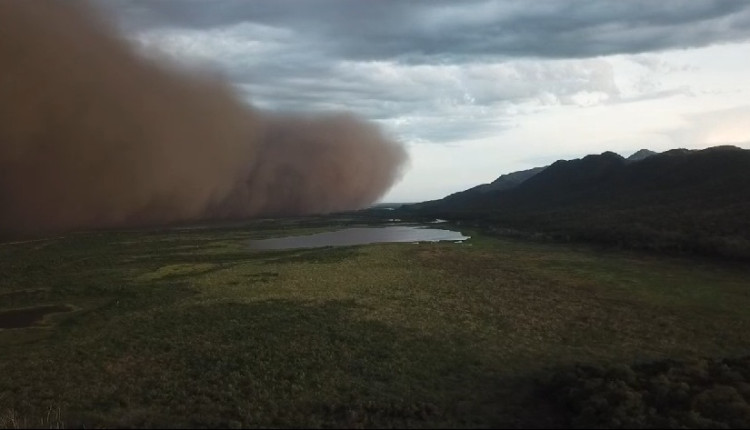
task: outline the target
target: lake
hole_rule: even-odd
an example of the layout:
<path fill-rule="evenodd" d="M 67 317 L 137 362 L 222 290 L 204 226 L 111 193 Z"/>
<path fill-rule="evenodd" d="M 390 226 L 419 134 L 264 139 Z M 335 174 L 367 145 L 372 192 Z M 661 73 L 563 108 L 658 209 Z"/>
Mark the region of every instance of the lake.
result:
<path fill-rule="evenodd" d="M 251 240 L 249 244 L 252 250 L 273 250 L 324 247 L 329 246 L 346 246 L 388 242 L 410 242 L 461 241 L 471 238 L 456 231 L 415 226 L 387 226 L 385 227 L 368 227 L 348 228 L 340 230 L 307 235 L 282 237 L 259 240 Z"/>

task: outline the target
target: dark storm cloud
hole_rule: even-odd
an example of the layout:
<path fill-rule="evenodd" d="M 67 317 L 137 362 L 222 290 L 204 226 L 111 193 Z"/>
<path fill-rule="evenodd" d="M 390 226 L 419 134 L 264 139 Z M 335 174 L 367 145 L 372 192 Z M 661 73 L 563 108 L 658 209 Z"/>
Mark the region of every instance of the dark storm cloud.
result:
<path fill-rule="evenodd" d="M 691 92 L 689 88 L 671 88 L 668 80 L 641 79 L 654 85 L 638 87 L 636 95 L 622 95 L 607 55 L 655 52 L 746 40 L 750 35 L 750 3 L 735 1 L 457 1 L 243 1 L 134 1 L 96 2 L 112 10 L 113 16 L 129 37 L 148 51 L 151 47 L 174 56 L 178 60 L 196 61 L 225 74 L 255 105 L 275 111 L 326 111 L 346 109 L 387 125 L 395 134 L 409 139 L 442 142 L 499 132 L 516 111 L 531 112 L 537 107 L 568 105 L 579 106 L 672 96 Z"/>
<path fill-rule="evenodd" d="M 251 22 L 279 28 L 290 28 L 321 52 L 334 57 L 357 60 L 399 59 L 404 62 L 422 63 L 451 61 L 488 56 L 563 58 L 578 58 L 611 54 L 648 52 L 668 49 L 705 46 L 716 43 L 746 40 L 750 34 L 750 3 L 738 1 L 623 1 L 617 0 L 536 2 L 532 1 L 424 1 L 414 2 L 392 1 L 357 2 L 347 1 L 232 1 L 215 2 L 191 1 L 136 1 L 115 3 L 114 7 L 126 18 L 126 26 L 136 30 L 164 26 L 204 30 Z"/>

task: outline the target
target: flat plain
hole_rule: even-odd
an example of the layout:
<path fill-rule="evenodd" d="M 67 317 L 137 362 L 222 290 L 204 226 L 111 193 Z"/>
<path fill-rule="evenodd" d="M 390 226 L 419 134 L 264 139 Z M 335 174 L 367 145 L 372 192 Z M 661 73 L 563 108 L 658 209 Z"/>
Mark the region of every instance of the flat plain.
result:
<path fill-rule="evenodd" d="M 713 261 L 642 254 L 577 245 L 544 243 L 491 236 L 476 230 L 460 229 L 472 239 L 462 243 L 401 243 L 262 252 L 248 250 L 247 240 L 310 233 L 358 224 L 335 216 L 282 220 L 264 220 L 222 227 L 87 232 L 40 240 L 0 243 L 0 325 L 0 401 L 0 426 L 9 427 L 521 427 L 571 425 L 570 411 L 557 401 L 548 376 L 582 367 L 607 368 L 668 360 L 690 362 L 750 355 L 750 269 Z"/>

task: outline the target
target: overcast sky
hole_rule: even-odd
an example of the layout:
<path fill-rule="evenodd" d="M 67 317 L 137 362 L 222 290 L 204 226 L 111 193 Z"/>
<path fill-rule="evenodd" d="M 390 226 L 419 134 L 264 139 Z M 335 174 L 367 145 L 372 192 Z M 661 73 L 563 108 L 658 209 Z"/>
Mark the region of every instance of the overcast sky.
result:
<path fill-rule="evenodd" d="M 494 179 L 502 174 L 609 150 L 628 156 L 642 147 L 660 151 L 678 147 L 699 148 L 727 143 L 750 149 L 750 1 L 682 1 L 603 1 L 383 1 L 270 1 L 100 1 L 112 14 L 126 36 L 143 49 L 160 51 L 181 62 L 202 67 L 225 75 L 251 104 L 264 109 L 283 111 L 350 111 L 381 124 L 387 132 L 407 145 L 412 161 L 402 181 L 382 199 L 391 203 L 435 199 Z"/>

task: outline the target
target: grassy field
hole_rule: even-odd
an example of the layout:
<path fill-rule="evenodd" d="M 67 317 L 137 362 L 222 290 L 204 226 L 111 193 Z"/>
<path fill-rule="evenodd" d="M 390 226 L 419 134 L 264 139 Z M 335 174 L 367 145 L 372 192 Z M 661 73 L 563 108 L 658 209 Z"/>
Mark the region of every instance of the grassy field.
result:
<path fill-rule="evenodd" d="M 267 221 L 227 228 L 79 233 L 45 240 L 0 244 L 0 322 L 21 311 L 40 314 L 30 327 L 0 329 L 0 427 L 35 427 L 190 427 L 509 427 L 570 425 L 562 408 L 538 389 L 539 374 L 577 366 L 614 366 L 667 359 L 686 360 L 743 356 L 750 353 L 750 269 L 709 262 L 605 251 L 583 246 L 555 245 L 489 237 L 472 230 L 466 243 L 378 244 L 354 247 L 268 252 L 248 252 L 246 240 L 335 229 L 340 220 L 313 217 L 309 220 Z M 67 312 L 44 313 L 42 308 Z"/>

